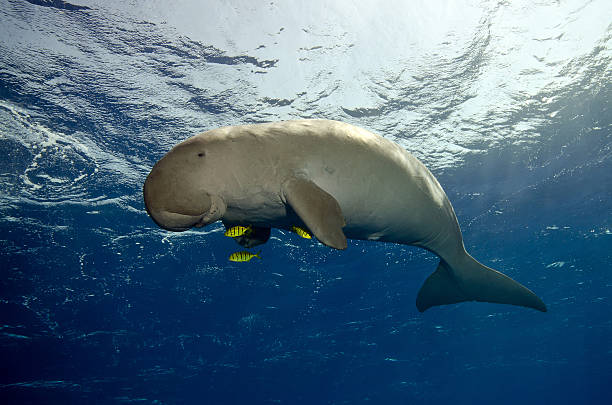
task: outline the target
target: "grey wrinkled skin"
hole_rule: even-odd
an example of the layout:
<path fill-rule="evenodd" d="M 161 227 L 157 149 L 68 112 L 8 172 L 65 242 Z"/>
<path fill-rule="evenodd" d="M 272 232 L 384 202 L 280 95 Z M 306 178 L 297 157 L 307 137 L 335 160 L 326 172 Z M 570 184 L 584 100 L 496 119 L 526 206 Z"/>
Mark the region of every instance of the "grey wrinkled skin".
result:
<path fill-rule="evenodd" d="M 340 249 L 346 248 L 346 239 L 374 240 L 421 246 L 441 257 L 440 266 L 425 283 L 416 301 L 420 311 L 432 306 L 471 300 L 507 303 L 546 310 L 544 304 L 531 291 L 500 273 L 477 262 L 465 251 L 461 233 L 452 205 L 435 177 L 421 162 L 398 145 L 364 129 L 342 122 L 326 120 L 297 120 L 271 123 L 218 128 L 196 135 L 177 145 L 153 167 L 144 184 L 144 198 L 148 213 L 159 226 L 172 231 L 181 231 L 194 227 L 202 227 L 221 219 L 226 226 L 240 224 L 258 227 L 289 229 L 294 225 L 307 227 L 323 244 Z M 266 242 L 266 237 L 254 244 Z"/>

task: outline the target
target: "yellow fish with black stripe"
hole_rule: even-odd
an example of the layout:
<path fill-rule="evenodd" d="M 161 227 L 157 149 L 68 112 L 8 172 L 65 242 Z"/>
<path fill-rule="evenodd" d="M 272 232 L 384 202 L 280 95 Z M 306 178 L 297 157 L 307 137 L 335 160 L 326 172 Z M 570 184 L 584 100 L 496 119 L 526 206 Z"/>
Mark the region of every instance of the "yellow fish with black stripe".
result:
<path fill-rule="evenodd" d="M 292 226 L 291 229 L 291 231 L 295 233 L 301 237 L 306 239 L 310 239 L 313 237 L 307 231 L 300 227 L 296 226 Z"/>
<path fill-rule="evenodd" d="M 242 251 L 233 253 L 229 256 L 229 260 L 235 262 L 247 262 L 251 260 L 252 258 L 256 257 L 260 259 L 261 259 L 260 255 L 261 251 L 256 254 L 251 253 L 247 251 Z"/>
<path fill-rule="evenodd" d="M 223 236 L 232 237 L 239 237 L 241 236 L 250 234 L 252 231 L 252 226 L 250 225 L 248 226 L 235 226 L 228 229 L 226 231 Z"/>

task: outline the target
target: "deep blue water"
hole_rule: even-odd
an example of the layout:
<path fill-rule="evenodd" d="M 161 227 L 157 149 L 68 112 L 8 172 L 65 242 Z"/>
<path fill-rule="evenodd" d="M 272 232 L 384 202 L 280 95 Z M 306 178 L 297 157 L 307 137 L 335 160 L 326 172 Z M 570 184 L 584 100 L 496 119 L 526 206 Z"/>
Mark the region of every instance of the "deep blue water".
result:
<path fill-rule="evenodd" d="M 607 1 L 495 2 L 421 2 L 277 4 L 273 2 L 152 2 L 0 0 L 0 402 L 9 404 L 126 403 L 177 404 L 425 404 L 607 403 L 612 395 L 612 119 L 610 108 L 612 97 L 612 7 Z M 159 229 L 146 214 L 140 190 L 150 168 L 174 143 L 213 127 L 300 117 L 337 119 L 359 125 L 400 143 L 423 161 L 438 178 L 456 209 L 468 251 L 482 262 L 505 273 L 534 290 L 548 306 L 548 313 L 503 305 L 470 303 L 433 308 L 422 314 L 415 307 L 416 292 L 438 263 L 437 256 L 415 247 L 353 240 L 342 253 L 277 229 L 262 250 L 263 260 L 232 264 L 226 257 L 240 248 L 222 235 L 220 223 L 202 230 L 172 233 Z"/>

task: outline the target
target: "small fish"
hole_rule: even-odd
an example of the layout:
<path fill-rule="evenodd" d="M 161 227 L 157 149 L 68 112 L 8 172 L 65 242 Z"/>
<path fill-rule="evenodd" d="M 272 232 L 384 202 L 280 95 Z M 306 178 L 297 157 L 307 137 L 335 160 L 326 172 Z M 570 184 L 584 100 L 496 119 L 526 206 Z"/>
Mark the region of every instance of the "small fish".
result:
<path fill-rule="evenodd" d="M 241 236 L 250 234 L 252 231 L 252 226 L 250 225 L 248 226 L 235 226 L 228 229 L 224 234 L 225 236 L 230 237 L 239 237 Z"/>
<path fill-rule="evenodd" d="M 256 254 L 253 254 L 247 251 L 242 251 L 233 253 L 229 256 L 229 261 L 239 262 L 247 262 L 251 260 L 254 257 L 261 259 L 260 255 L 261 251 Z"/>
<path fill-rule="evenodd" d="M 307 239 L 311 239 L 312 237 L 307 231 L 300 227 L 294 226 L 292 226 L 291 231 L 295 233 L 301 237 Z"/>

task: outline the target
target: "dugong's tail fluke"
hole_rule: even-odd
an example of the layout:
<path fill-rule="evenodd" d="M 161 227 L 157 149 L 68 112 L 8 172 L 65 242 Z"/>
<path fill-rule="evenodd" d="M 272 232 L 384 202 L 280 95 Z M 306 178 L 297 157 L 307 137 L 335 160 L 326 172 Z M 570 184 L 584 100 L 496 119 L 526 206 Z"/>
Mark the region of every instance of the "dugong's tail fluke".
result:
<path fill-rule="evenodd" d="M 419 291 L 417 298 L 417 308 L 421 313 L 430 307 L 467 301 L 476 301 L 517 305 L 536 309 L 540 311 L 547 312 L 546 307 L 542 300 L 527 288 L 503 274 L 485 266 L 467 254 L 464 258 L 452 267 L 442 259 L 435 272 L 429 276 Z"/>

